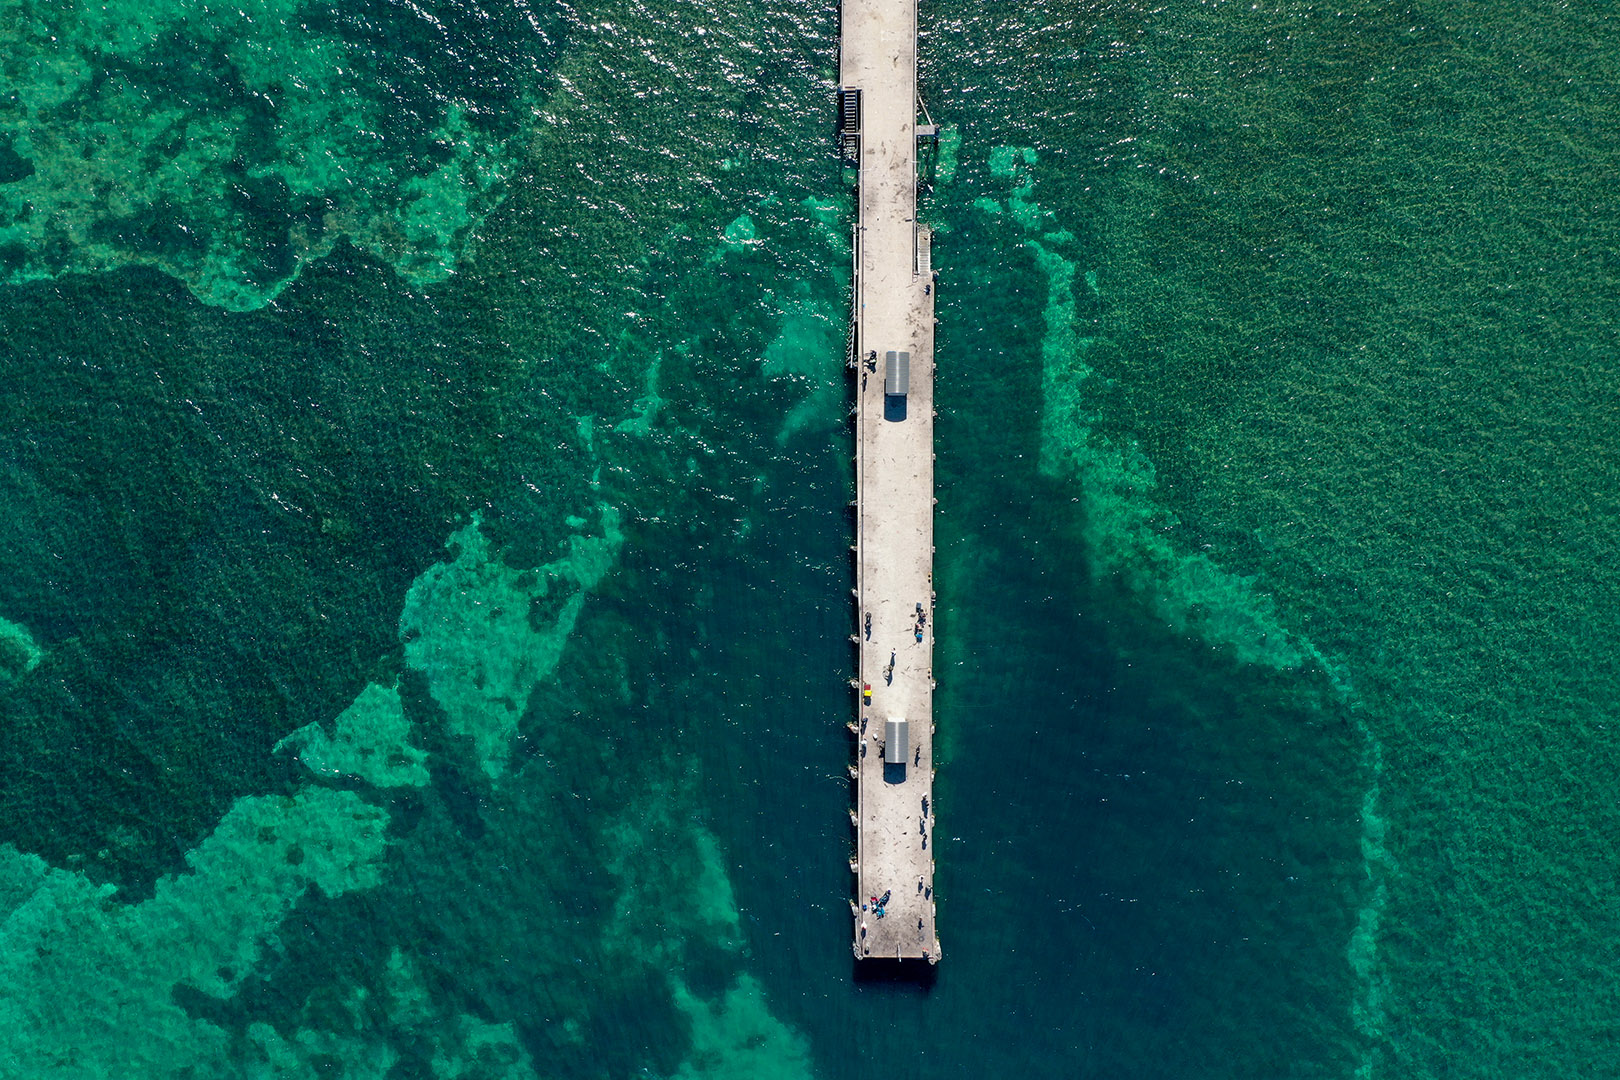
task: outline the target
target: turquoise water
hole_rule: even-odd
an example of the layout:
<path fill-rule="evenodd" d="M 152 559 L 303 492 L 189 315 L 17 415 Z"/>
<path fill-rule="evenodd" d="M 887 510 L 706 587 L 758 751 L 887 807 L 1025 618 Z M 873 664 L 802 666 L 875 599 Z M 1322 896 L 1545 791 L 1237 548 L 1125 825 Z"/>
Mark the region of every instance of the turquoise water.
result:
<path fill-rule="evenodd" d="M 848 951 L 849 452 L 842 364 L 851 196 L 830 147 L 837 9 L 784 4 L 423 4 L 101 7 L 0 0 L 0 421 L 10 433 L 0 475 L 0 1075 L 82 1077 L 1590 1076 L 1613 1071 L 1615 812 L 1616 406 L 1615 26 L 1601 4 L 1509 12 L 1478 5 L 1078 5 L 1004 11 L 943 0 L 925 6 L 923 94 L 946 133 L 925 187 L 940 277 L 940 917 L 945 960 L 922 978 L 856 972 Z"/>

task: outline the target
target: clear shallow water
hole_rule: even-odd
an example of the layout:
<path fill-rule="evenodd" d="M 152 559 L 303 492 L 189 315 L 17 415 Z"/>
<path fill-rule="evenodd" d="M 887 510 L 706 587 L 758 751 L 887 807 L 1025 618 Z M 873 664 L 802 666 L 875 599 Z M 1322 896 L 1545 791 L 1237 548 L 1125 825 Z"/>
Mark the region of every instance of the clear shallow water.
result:
<path fill-rule="evenodd" d="M 17 1076 L 382 1076 L 1595 1075 L 1612 1053 L 1612 574 L 1603 553 L 1615 514 L 1613 213 L 1598 185 L 1614 144 L 1612 29 L 1598 8 L 1507 16 L 1470 7 L 1062 8 L 1036 15 L 930 5 L 924 94 L 951 134 L 924 211 L 941 228 L 940 665 L 942 966 L 929 984 L 855 979 L 846 947 L 847 453 L 841 371 L 848 193 L 827 149 L 835 10 L 692 5 L 379 9 L 332 21 L 290 4 L 226 18 L 182 5 L 106 27 L 57 9 L 14 4 L 4 131 L 4 424 L 0 793 L 4 1069 Z"/>

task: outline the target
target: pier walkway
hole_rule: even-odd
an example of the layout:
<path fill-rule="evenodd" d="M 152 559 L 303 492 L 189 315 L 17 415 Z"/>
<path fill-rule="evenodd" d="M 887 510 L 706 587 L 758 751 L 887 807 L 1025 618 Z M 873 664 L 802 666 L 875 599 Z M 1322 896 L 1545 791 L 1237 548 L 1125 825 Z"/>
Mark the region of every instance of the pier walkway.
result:
<path fill-rule="evenodd" d="M 842 0 L 839 123 L 841 147 L 859 171 L 851 359 L 857 397 L 857 637 L 860 651 L 854 822 L 859 839 L 855 858 L 854 951 L 857 958 L 939 959 L 934 900 L 933 713 L 934 304 L 930 233 L 916 222 L 917 169 L 916 0 Z M 871 899 L 889 897 L 879 918 Z"/>

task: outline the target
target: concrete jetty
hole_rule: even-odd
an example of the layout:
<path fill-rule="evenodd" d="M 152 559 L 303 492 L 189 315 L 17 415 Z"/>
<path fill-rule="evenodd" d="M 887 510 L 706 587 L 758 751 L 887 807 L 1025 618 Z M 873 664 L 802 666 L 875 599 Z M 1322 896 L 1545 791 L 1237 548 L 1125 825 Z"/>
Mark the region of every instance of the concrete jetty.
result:
<path fill-rule="evenodd" d="M 859 174 L 850 365 L 856 383 L 857 581 L 858 683 L 855 827 L 854 954 L 859 958 L 939 960 L 934 893 L 933 719 L 934 299 L 930 232 L 916 222 L 917 176 L 916 0 L 842 0 L 838 123 L 840 149 Z"/>

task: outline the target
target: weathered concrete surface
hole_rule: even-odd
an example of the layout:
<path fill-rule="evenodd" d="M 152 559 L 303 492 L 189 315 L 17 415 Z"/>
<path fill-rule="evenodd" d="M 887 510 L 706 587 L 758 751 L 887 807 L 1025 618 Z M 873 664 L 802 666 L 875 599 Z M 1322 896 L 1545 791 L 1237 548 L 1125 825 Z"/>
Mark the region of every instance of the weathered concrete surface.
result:
<path fill-rule="evenodd" d="M 860 643 L 861 696 L 857 766 L 855 952 L 858 957 L 939 959 L 933 895 L 933 503 L 934 301 L 931 276 L 917 274 L 916 0 L 843 0 L 840 85 L 862 90 L 855 298 L 858 349 L 857 482 L 858 632 Z M 886 419 L 883 382 L 885 354 L 909 351 L 912 363 L 904 420 Z M 885 721 L 893 716 L 909 720 L 909 761 L 885 771 L 882 743 Z M 891 894 L 883 918 L 877 918 L 869 899 Z M 917 633 L 919 604 L 924 617 L 920 642 Z"/>

